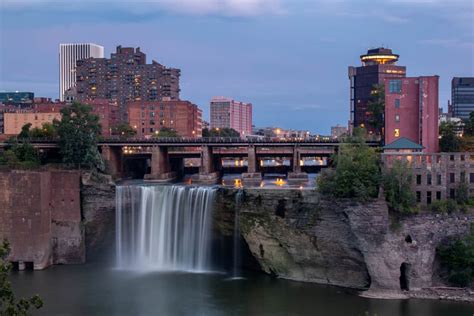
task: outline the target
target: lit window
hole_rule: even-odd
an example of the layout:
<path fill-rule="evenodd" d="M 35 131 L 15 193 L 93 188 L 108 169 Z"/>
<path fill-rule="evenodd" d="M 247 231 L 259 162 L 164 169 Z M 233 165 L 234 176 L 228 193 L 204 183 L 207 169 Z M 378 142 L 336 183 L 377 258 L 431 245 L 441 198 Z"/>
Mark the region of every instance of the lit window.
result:
<path fill-rule="evenodd" d="M 397 113 L 395 116 L 395 121 L 398 122 L 400 121 L 400 117 Z"/>
<path fill-rule="evenodd" d="M 395 137 L 399 137 L 400 135 L 400 130 L 399 129 L 395 129 L 394 131 L 394 135 Z"/>

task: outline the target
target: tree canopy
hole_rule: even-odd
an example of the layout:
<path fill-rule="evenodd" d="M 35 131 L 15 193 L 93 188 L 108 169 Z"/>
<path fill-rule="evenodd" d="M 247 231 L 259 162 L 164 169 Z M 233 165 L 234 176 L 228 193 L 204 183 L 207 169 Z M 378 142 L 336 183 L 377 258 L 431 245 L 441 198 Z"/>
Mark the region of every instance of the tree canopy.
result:
<path fill-rule="evenodd" d="M 95 167 L 99 169 L 103 169 L 103 162 L 97 148 L 97 142 L 101 131 L 101 127 L 99 123 L 99 117 L 93 114 L 90 106 L 74 102 L 72 105 L 61 109 L 62 118 L 61 121 L 55 121 L 54 123 L 59 139 L 60 152 L 64 163 L 73 164 L 80 166 Z"/>
<path fill-rule="evenodd" d="M 379 135 L 383 135 L 384 122 L 385 110 L 385 88 L 384 84 L 375 84 L 371 92 L 371 97 L 368 103 L 367 108 L 370 113 L 369 117 L 368 122 L 375 130 L 375 134 Z"/>
<path fill-rule="evenodd" d="M 322 172 L 318 178 L 318 189 L 323 195 L 327 195 L 339 198 L 354 198 L 360 200 L 365 200 L 377 197 L 380 180 L 380 166 L 379 157 L 373 148 L 371 148 L 366 144 L 364 139 L 359 135 L 355 138 L 350 138 L 346 139 L 346 143 L 340 145 L 338 153 L 333 158 L 333 167 Z"/>
<path fill-rule="evenodd" d="M 240 137 L 240 136 L 239 132 L 234 129 L 230 128 L 215 128 L 208 130 L 210 129 L 205 128 L 202 132 L 203 137 Z"/>
<path fill-rule="evenodd" d="M 402 214 L 407 214 L 413 212 L 416 204 L 416 197 L 412 188 L 413 174 L 406 161 L 395 160 L 390 168 L 385 169 L 383 176 L 383 186 L 386 199 L 391 210 L 398 212 Z"/>
<path fill-rule="evenodd" d="M 136 135 L 136 130 L 132 128 L 129 124 L 125 123 L 120 123 L 112 127 L 112 133 L 113 135 L 117 135 L 120 137 L 124 138 L 128 138 L 133 136 Z"/>
<path fill-rule="evenodd" d="M 454 124 L 444 122 L 440 124 L 439 131 L 440 137 L 439 142 L 440 152 L 457 152 L 460 150 L 461 142 L 459 138 L 455 132 L 455 128 Z"/>
<path fill-rule="evenodd" d="M 160 131 L 156 134 L 154 134 L 154 137 L 180 137 L 180 136 L 177 131 L 171 128 L 164 127 L 160 129 Z"/>

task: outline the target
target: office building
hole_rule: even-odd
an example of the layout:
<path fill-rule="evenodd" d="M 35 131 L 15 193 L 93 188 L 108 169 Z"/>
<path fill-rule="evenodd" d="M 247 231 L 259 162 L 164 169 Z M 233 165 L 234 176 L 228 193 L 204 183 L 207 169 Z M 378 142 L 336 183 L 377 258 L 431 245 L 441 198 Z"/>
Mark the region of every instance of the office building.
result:
<path fill-rule="evenodd" d="M 380 47 L 382 48 L 369 49 L 366 54 L 359 56 L 363 66 L 356 67 L 350 66 L 348 71 L 350 83 L 350 124 L 351 128 L 356 127 L 365 127 L 369 133 L 374 133 L 378 135 L 382 134 L 384 130 L 378 130 L 370 124 L 371 118 L 371 113 L 368 108 L 368 104 L 372 97 L 375 85 L 383 84 L 386 78 L 397 77 L 406 77 L 406 67 L 396 65 L 400 55 L 392 53 L 391 49 Z"/>
<path fill-rule="evenodd" d="M 212 129 L 217 128 L 231 128 L 240 133 L 241 137 L 244 137 L 252 134 L 252 104 L 236 101 L 230 98 L 222 97 L 213 97 L 210 103 L 210 126 Z"/>
<path fill-rule="evenodd" d="M 163 101 L 137 101 L 128 103 L 128 112 L 129 124 L 137 133 L 137 137 L 150 137 L 159 133 L 162 128 L 169 128 L 175 130 L 179 136 L 186 137 L 202 137 L 202 111 L 194 104 L 188 101 L 176 100 L 165 100 Z"/>
<path fill-rule="evenodd" d="M 422 146 L 422 151 L 426 153 L 434 153 L 438 152 L 439 133 L 438 124 L 439 113 L 438 94 L 439 76 L 422 76 L 420 77 L 394 78 L 385 80 L 385 144 L 389 145 L 395 141 L 404 138 Z"/>
<path fill-rule="evenodd" d="M 27 106 L 31 105 L 34 101 L 34 93 L 32 92 L 20 92 L 17 91 L 13 92 L 0 92 L 0 103 L 6 105 L 16 105 L 20 107 Z"/>
<path fill-rule="evenodd" d="M 65 101 L 65 92 L 70 89 L 74 89 L 76 82 L 76 61 L 91 58 L 104 58 L 104 47 L 96 44 L 88 43 L 78 43 L 76 44 L 60 44 L 59 51 L 59 85 L 60 83 L 59 95 L 60 101 Z"/>
<path fill-rule="evenodd" d="M 337 124 L 336 126 L 332 126 L 331 129 L 331 136 L 334 140 L 335 139 L 342 137 L 340 136 L 347 135 L 348 131 L 348 128 L 344 126 Z"/>
<path fill-rule="evenodd" d="M 453 117 L 457 117 L 463 119 L 468 119 L 471 112 L 474 111 L 474 77 L 454 77 L 452 80 L 452 86 L 451 109 Z"/>
<path fill-rule="evenodd" d="M 78 61 L 76 70 L 77 80 L 76 88 L 73 94 L 75 99 L 81 102 L 85 100 L 102 99 L 107 99 L 114 103 L 119 107 L 122 121 L 127 122 L 127 103 L 137 101 L 159 101 L 164 99 L 175 100 L 179 100 L 179 94 L 180 90 L 179 86 L 180 70 L 173 68 L 168 68 L 153 60 L 151 64 L 146 64 L 146 54 L 140 51 L 140 48 L 124 47 L 118 46 L 115 53 L 112 53 L 110 58 L 91 58 Z"/>

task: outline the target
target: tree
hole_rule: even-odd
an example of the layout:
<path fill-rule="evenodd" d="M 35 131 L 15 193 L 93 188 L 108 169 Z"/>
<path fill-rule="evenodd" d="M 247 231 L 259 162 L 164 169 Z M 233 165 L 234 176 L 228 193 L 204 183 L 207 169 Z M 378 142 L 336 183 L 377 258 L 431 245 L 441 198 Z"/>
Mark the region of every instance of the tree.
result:
<path fill-rule="evenodd" d="M 180 137 L 180 136 L 177 132 L 177 131 L 171 128 L 170 128 L 162 127 L 158 133 L 159 134 L 155 134 L 154 137 Z"/>
<path fill-rule="evenodd" d="M 202 131 L 203 138 L 204 137 L 240 137 L 240 136 L 239 132 L 231 128 L 214 128 L 210 130 L 206 128 Z"/>
<path fill-rule="evenodd" d="M 132 128 L 129 124 L 125 123 L 120 123 L 112 127 L 112 134 L 114 135 L 118 135 L 119 137 L 128 138 L 133 136 L 136 135 L 136 130 Z"/>
<path fill-rule="evenodd" d="M 354 198 L 360 200 L 365 200 L 377 197 L 380 178 L 379 158 L 374 149 L 369 147 L 364 141 L 358 138 L 349 138 L 346 143 L 340 145 L 338 153 L 333 158 L 333 168 L 323 171 L 318 178 L 318 189 L 323 195 L 327 195 L 339 198 Z"/>
<path fill-rule="evenodd" d="M 11 316 L 26 316 L 31 307 L 38 309 L 42 307 L 43 303 L 38 294 L 30 298 L 22 298 L 18 299 L 16 298 L 8 278 L 11 270 L 11 264 L 6 260 L 10 251 L 9 243 L 5 240 L 0 246 L 0 315 Z"/>
<path fill-rule="evenodd" d="M 440 257 L 442 267 L 447 269 L 448 276 L 448 281 L 454 285 L 463 287 L 467 286 L 474 281 L 474 234 L 472 231 L 471 234 L 464 238 L 451 240 L 447 245 L 439 247 L 437 251 Z"/>
<path fill-rule="evenodd" d="M 369 117 L 368 122 L 375 130 L 375 134 L 379 135 L 383 135 L 384 122 L 385 108 L 385 88 L 384 84 L 377 84 L 373 86 L 371 93 L 371 97 L 368 103 L 368 107 L 367 108 L 370 113 Z"/>
<path fill-rule="evenodd" d="M 59 143 L 60 151 L 64 163 L 70 164 L 74 164 L 79 166 L 84 165 L 90 168 L 94 167 L 103 170 L 103 162 L 97 148 L 97 142 L 101 131 L 101 127 L 99 123 L 99 117 L 91 113 L 92 107 L 75 102 L 72 105 L 61 109 L 62 119 L 54 122 L 59 138 Z"/>
<path fill-rule="evenodd" d="M 470 112 L 469 118 L 464 121 L 464 134 L 468 136 L 474 136 L 474 111 L 472 112 Z"/>
<path fill-rule="evenodd" d="M 394 211 L 404 214 L 413 212 L 413 208 L 416 203 L 416 197 L 412 189 L 412 185 L 413 175 L 411 170 L 408 165 L 408 163 L 404 161 L 396 160 L 390 168 L 386 169 L 383 175 L 383 184 L 385 196 L 386 199 L 390 208 Z"/>
<path fill-rule="evenodd" d="M 30 137 L 35 138 L 53 138 L 57 136 L 57 133 L 56 128 L 53 124 L 46 122 L 47 123 L 43 123 L 41 128 L 33 128 L 30 132 Z"/>
<path fill-rule="evenodd" d="M 453 124 L 444 122 L 439 126 L 440 136 L 439 145 L 441 153 L 442 152 L 456 152 L 460 150 L 460 147 L 461 143 L 455 132 L 455 128 Z"/>
<path fill-rule="evenodd" d="M 21 129 L 21 131 L 18 136 L 19 139 L 23 139 L 30 138 L 30 129 L 32 125 L 32 123 L 28 123 L 24 125 L 23 125 Z"/>

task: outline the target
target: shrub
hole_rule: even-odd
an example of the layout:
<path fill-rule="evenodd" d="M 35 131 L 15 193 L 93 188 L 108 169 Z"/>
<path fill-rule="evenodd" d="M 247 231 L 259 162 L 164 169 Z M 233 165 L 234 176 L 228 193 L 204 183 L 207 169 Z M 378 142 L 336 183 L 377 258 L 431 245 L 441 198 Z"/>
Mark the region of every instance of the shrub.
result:
<path fill-rule="evenodd" d="M 416 197 L 411 187 L 413 175 L 411 169 L 407 166 L 407 162 L 396 160 L 390 169 L 386 169 L 383 175 L 383 184 L 385 197 L 391 210 L 399 212 L 403 214 L 413 213 L 416 202 Z"/>
<path fill-rule="evenodd" d="M 474 279 L 474 234 L 472 230 L 470 235 L 464 238 L 452 240 L 445 246 L 438 247 L 437 251 L 441 259 L 442 266 L 446 268 L 448 272 L 448 281 L 454 285 L 465 287 L 469 285 Z"/>

